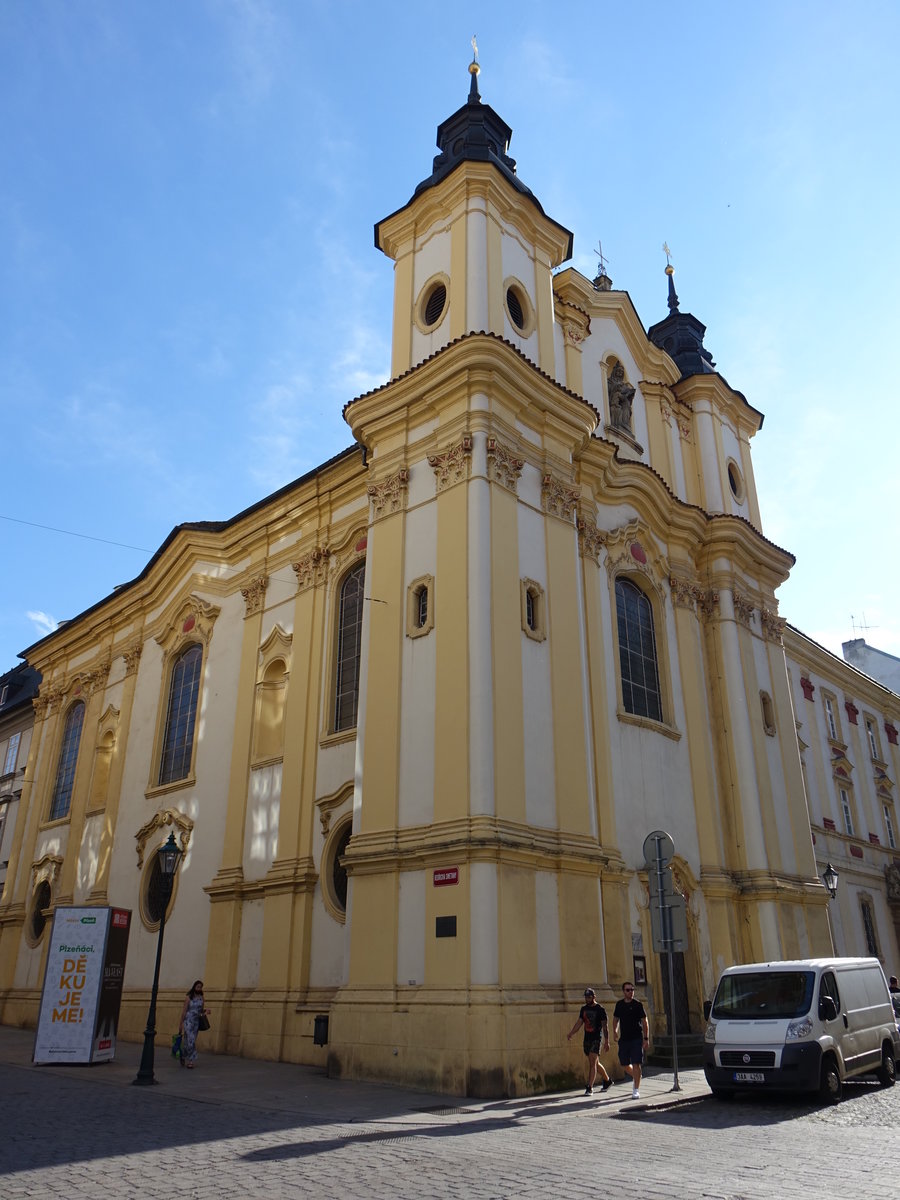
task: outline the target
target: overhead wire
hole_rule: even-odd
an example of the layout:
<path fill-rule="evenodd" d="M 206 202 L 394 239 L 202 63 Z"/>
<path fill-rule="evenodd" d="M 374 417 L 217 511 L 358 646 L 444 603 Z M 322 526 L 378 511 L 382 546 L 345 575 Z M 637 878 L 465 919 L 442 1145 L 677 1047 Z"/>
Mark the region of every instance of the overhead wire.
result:
<path fill-rule="evenodd" d="M 0 519 L 30 527 L 109 545 L 133 550 L 143 553 L 151 554 L 155 552 L 148 549 L 95 536 L 81 533 L 9 516 L 0 513 Z"/>

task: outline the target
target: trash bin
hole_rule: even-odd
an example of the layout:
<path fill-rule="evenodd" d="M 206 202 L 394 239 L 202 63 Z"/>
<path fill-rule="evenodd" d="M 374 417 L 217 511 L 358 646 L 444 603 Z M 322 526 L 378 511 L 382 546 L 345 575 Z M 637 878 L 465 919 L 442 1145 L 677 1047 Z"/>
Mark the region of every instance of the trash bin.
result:
<path fill-rule="evenodd" d="M 328 1023 L 329 1019 L 327 1014 L 315 1015 L 314 1022 L 314 1045 L 325 1046 L 328 1042 Z"/>

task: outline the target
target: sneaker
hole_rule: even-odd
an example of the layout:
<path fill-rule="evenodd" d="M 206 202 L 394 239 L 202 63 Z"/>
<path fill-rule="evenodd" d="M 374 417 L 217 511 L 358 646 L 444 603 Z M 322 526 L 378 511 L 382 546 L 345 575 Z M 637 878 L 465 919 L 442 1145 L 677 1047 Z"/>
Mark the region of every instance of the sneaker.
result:
<path fill-rule="evenodd" d="M 632 1093 L 632 1099 L 640 1099 L 640 1093 L 638 1088 L 634 1086 Z"/>
<path fill-rule="evenodd" d="M 586 1096 L 591 1096 L 593 1093 L 593 1089 L 590 1087 L 586 1087 L 584 1094 Z"/>
<path fill-rule="evenodd" d="M 607 1078 L 601 1085 L 601 1090 L 604 1094 L 612 1085 L 612 1078 Z"/>

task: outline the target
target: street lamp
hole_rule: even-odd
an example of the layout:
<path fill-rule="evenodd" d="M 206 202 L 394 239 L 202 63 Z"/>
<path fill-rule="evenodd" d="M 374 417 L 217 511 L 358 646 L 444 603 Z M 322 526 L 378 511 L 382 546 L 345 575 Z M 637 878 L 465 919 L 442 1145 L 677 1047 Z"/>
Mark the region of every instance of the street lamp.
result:
<path fill-rule="evenodd" d="M 166 913 L 172 890 L 175 875 L 182 853 L 175 840 L 174 832 L 171 832 L 166 843 L 157 849 L 157 859 L 160 887 L 161 912 L 159 926 L 156 960 L 141 1061 L 138 1073 L 133 1082 L 136 1085 L 151 1085 L 156 1083 L 154 1075 L 154 1043 L 156 1031 L 156 1008 Z"/>
<path fill-rule="evenodd" d="M 839 879 L 838 873 L 829 861 L 827 864 L 822 876 L 824 884 L 833 899 L 835 898 Z"/>

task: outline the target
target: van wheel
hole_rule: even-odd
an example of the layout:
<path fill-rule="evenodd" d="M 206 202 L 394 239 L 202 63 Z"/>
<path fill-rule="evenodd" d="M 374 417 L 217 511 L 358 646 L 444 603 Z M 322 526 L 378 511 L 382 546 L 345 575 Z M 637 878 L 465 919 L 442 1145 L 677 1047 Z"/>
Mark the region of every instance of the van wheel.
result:
<path fill-rule="evenodd" d="M 881 1066 L 876 1073 L 878 1079 L 882 1086 L 886 1088 L 894 1086 L 896 1075 L 896 1066 L 894 1056 L 891 1049 L 885 1046 L 882 1051 L 882 1061 Z"/>
<path fill-rule="evenodd" d="M 823 1103 L 836 1104 L 840 1101 L 842 1094 L 842 1084 L 838 1068 L 834 1059 L 828 1058 L 822 1062 L 819 1090 L 819 1098 Z"/>

